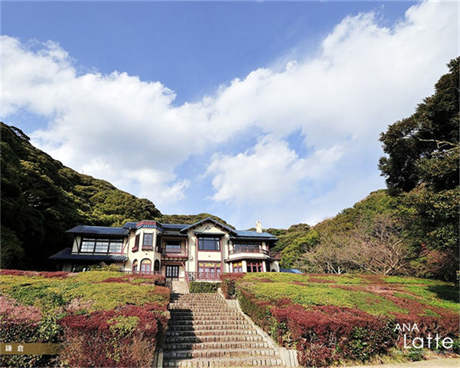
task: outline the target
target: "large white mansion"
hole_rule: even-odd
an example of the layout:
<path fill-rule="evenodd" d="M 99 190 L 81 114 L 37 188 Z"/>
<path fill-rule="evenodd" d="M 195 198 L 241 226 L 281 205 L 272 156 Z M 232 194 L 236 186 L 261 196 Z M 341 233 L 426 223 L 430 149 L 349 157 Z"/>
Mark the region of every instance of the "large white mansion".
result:
<path fill-rule="evenodd" d="M 236 230 L 211 218 L 207 218 L 193 224 L 169 224 L 148 220 L 136 222 L 128 222 L 121 227 L 108 227 L 79 225 L 69 230 L 74 236 L 72 248 L 66 248 L 49 258 L 62 264 L 63 271 L 80 271 L 92 264 L 102 263 L 119 265 L 122 270 L 129 272 L 152 273 L 164 274 L 167 278 L 184 278 L 188 280 L 217 280 L 222 272 L 279 272 L 279 256 L 269 251 L 278 238 L 263 231 L 259 221 L 256 226 L 256 231 Z"/>

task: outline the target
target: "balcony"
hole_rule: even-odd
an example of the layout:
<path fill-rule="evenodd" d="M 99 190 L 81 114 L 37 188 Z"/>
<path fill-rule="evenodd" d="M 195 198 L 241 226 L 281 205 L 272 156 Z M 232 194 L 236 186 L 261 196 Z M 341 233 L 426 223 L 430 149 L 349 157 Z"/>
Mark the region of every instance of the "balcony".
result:
<path fill-rule="evenodd" d="M 166 250 L 168 249 L 163 249 L 161 252 L 161 259 L 164 260 L 187 260 L 188 258 L 188 251 L 185 249 L 183 249 L 179 252 L 173 252 Z"/>
<path fill-rule="evenodd" d="M 271 257 L 268 250 L 264 249 L 259 246 L 250 246 L 238 245 L 229 250 L 229 255 L 226 259 L 226 261 L 234 261 L 244 259 L 267 259 Z"/>

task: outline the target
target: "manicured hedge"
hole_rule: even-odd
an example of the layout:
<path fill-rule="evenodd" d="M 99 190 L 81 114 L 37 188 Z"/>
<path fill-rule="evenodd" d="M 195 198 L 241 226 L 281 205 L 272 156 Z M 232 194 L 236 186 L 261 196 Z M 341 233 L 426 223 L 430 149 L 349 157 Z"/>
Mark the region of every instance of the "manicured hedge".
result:
<path fill-rule="evenodd" d="M 217 292 L 218 288 L 220 287 L 221 283 L 213 282 L 203 282 L 191 281 L 189 289 L 190 293 L 213 293 Z"/>

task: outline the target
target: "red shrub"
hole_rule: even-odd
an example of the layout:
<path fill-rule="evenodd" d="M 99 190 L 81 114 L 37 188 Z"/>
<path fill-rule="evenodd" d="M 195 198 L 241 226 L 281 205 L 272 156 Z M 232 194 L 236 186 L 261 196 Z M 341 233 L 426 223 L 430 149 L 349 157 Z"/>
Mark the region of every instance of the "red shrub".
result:
<path fill-rule="evenodd" d="M 149 304 L 141 306 L 127 305 L 115 310 L 95 312 L 89 315 L 74 315 L 65 317 L 59 321 L 64 330 L 64 348 L 61 354 L 61 359 L 71 366 L 95 366 L 99 367 L 132 366 L 151 366 L 153 359 L 156 343 L 166 327 L 167 319 L 165 312 L 166 305 Z M 114 329 L 115 323 L 114 319 L 118 317 L 138 317 L 137 325 L 133 328 L 122 328 Z"/>
<path fill-rule="evenodd" d="M 332 306 L 318 306 L 307 309 L 300 305 L 294 304 L 288 299 L 277 300 L 274 305 L 266 301 L 261 301 L 245 290 L 240 289 L 238 294 L 241 307 L 254 321 L 282 345 L 288 347 L 296 346 L 298 353 L 299 362 L 306 366 L 326 366 L 340 359 L 367 360 L 373 355 L 386 352 L 389 348 L 395 345 L 396 337 L 391 321 L 375 317 L 357 309 Z"/>
<path fill-rule="evenodd" d="M 4 275 L 23 276 L 39 276 L 48 278 L 57 277 L 63 277 L 61 278 L 67 277 L 69 273 L 67 272 L 62 271 L 50 272 L 44 271 L 40 272 L 36 271 L 29 271 L 10 269 L 4 269 L 0 270 L 0 275 Z"/>
<path fill-rule="evenodd" d="M 161 275 L 152 275 L 136 274 L 133 274 L 129 275 L 125 275 L 118 277 L 111 277 L 106 279 L 100 282 L 106 282 L 111 283 L 109 282 L 126 283 L 133 283 L 134 280 L 137 280 L 142 279 L 143 283 L 148 283 L 158 285 L 164 285 L 165 283 L 165 276 Z"/>

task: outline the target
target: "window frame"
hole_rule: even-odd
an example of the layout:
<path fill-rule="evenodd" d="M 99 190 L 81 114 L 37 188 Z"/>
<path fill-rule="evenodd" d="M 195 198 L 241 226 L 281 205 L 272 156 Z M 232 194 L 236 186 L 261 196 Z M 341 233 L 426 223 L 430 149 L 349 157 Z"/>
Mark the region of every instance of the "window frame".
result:
<path fill-rule="evenodd" d="M 123 247 L 124 239 L 115 238 L 111 238 L 93 237 L 94 238 L 88 237 L 82 237 L 80 243 L 78 251 L 79 254 L 108 254 L 106 255 L 113 254 L 123 254 Z M 111 244 L 118 244 L 120 250 L 117 252 L 111 252 Z M 83 250 L 84 243 L 92 244 L 92 248 L 86 248 L 89 250 Z M 107 243 L 106 248 L 98 248 L 98 243 Z"/>
<path fill-rule="evenodd" d="M 142 244 L 142 250 L 153 250 L 154 235 L 153 233 L 145 232 L 143 233 Z M 145 242 L 146 238 L 147 237 L 151 237 L 151 244 L 149 244 Z"/>
<path fill-rule="evenodd" d="M 212 236 L 199 236 L 198 239 L 198 251 L 211 252 L 220 252 L 221 250 L 221 239 L 220 237 Z M 213 239 L 217 245 L 217 249 L 203 249 L 202 246 L 201 242 L 209 239 Z"/>
<path fill-rule="evenodd" d="M 174 254 L 178 254 L 182 253 L 182 241 L 180 240 L 165 240 L 165 253 L 168 254 L 172 253 Z M 172 250 L 168 250 L 168 246 L 172 246 L 173 245 L 177 247 L 176 250 L 170 251 Z"/>

